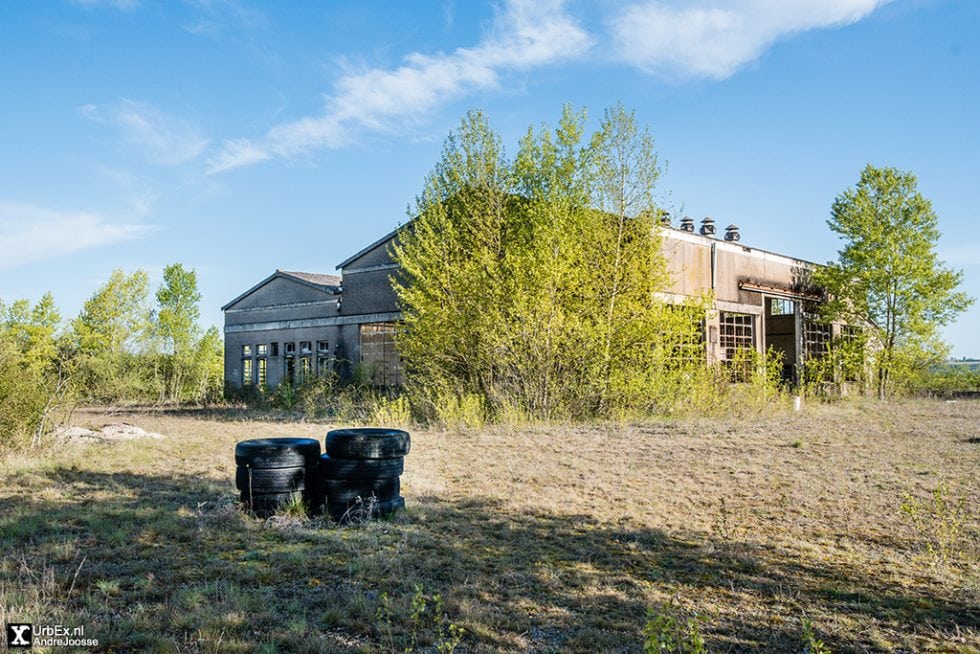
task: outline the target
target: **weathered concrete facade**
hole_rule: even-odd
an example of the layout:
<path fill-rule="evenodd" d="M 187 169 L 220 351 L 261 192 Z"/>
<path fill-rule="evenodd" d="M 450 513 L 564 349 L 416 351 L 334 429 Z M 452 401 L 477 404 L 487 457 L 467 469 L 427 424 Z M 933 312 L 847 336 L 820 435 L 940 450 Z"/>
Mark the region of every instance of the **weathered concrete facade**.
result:
<path fill-rule="evenodd" d="M 333 367 L 340 341 L 337 308 L 340 297 L 340 277 L 278 271 L 221 308 L 225 314 L 225 382 L 236 389 L 248 384 L 276 386 L 286 378 L 298 383 L 304 376 Z"/>
<path fill-rule="evenodd" d="M 401 317 L 390 279 L 399 270 L 391 255 L 391 246 L 401 227 L 337 265 L 341 276 L 278 271 L 222 308 L 225 312 L 225 379 L 234 388 L 246 383 L 275 385 L 287 379 L 297 382 L 304 376 L 331 368 L 346 376 L 358 369 L 377 385 L 391 386 L 401 384 L 401 362 L 394 348 L 394 334 Z M 729 225 L 723 238 L 716 238 L 713 220 L 704 219 L 697 234 L 692 220 L 684 218 L 679 228 L 663 225 L 663 250 L 668 260 L 673 284 L 664 299 L 675 302 L 710 292 L 714 300 L 702 323 L 705 362 L 715 363 L 733 362 L 741 350 L 752 349 L 762 353 L 771 347 L 784 354 L 784 377 L 795 380 L 806 356 L 819 356 L 838 327 L 821 324 L 812 313 L 816 299 L 806 284 L 813 263 L 741 245 L 737 228 Z"/>

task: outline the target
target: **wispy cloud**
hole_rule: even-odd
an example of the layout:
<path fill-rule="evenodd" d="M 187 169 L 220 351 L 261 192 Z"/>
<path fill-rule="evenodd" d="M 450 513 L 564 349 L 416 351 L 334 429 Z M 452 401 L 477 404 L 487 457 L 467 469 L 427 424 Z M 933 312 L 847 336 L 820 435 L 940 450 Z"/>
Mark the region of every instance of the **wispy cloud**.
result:
<path fill-rule="evenodd" d="M 72 4 L 89 8 L 98 8 L 107 7 L 118 10 L 128 11 L 134 9 L 140 4 L 138 0 L 71 0 Z"/>
<path fill-rule="evenodd" d="M 618 57 L 648 72 L 668 77 L 703 77 L 721 79 L 729 77 L 741 67 L 755 60 L 780 38 L 813 29 L 844 26 L 862 19 L 891 0 L 698 0 L 694 2 L 670 2 L 652 1 L 636 3 L 625 8 L 609 21 Z"/>
<path fill-rule="evenodd" d="M 0 250 L 5 256 L 0 257 L 0 269 L 10 269 L 30 262 L 44 260 L 71 253 L 103 246 L 144 236 L 151 228 L 145 225 L 113 222 L 101 215 L 79 211 L 65 211 L 47 208 L 27 203 L 0 201 Z"/>
<path fill-rule="evenodd" d="M 940 249 L 939 254 L 940 258 L 947 264 L 955 266 L 976 266 L 980 265 L 980 245 L 961 244 L 956 246 L 946 247 Z"/>
<path fill-rule="evenodd" d="M 98 123 L 113 126 L 120 130 L 126 143 L 135 149 L 150 163 L 164 166 L 179 165 L 197 158 L 207 147 L 209 143 L 192 124 L 185 120 L 165 113 L 151 104 L 123 99 L 112 105 L 87 104 L 78 108 L 84 117 Z"/>
<path fill-rule="evenodd" d="M 237 0 L 187 0 L 198 11 L 194 22 L 184 26 L 185 31 L 196 35 L 218 37 L 230 29 L 239 29 L 250 30 L 264 26 L 267 22 L 267 17 L 261 11 L 247 6 Z"/>
<path fill-rule="evenodd" d="M 321 114 L 274 126 L 259 140 L 234 139 L 226 142 L 220 151 L 208 161 L 208 172 L 215 173 L 275 157 L 288 157 L 319 148 L 334 148 L 345 144 L 355 128 L 387 130 L 422 116 L 436 107 L 476 90 L 498 88 L 502 74 L 530 69 L 581 56 L 591 47 L 592 39 L 575 21 L 564 13 L 562 0 L 510 0 L 488 34 L 474 47 L 460 48 L 448 54 L 409 53 L 400 67 L 393 69 L 375 68 L 350 72 L 339 79 L 332 93 L 326 97 L 324 110 Z"/>

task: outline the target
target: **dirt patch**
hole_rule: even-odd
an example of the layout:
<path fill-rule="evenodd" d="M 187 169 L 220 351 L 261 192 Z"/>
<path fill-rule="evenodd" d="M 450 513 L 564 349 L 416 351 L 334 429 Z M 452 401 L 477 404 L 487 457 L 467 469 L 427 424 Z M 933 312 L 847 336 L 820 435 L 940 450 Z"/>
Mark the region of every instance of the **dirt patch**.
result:
<path fill-rule="evenodd" d="M 137 426 L 126 423 L 111 423 L 103 426 L 100 430 L 96 431 L 80 427 L 61 427 L 54 432 L 54 439 L 60 444 L 85 444 L 115 442 L 142 439 L 149 439 L 160 440 L 165 438 L 161 433 L 148 432 Z"/>

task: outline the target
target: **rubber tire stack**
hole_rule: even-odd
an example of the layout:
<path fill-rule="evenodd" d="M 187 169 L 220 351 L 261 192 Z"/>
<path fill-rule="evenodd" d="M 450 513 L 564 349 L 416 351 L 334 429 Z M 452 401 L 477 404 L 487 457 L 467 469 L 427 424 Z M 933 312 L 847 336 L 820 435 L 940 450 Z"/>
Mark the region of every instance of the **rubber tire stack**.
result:
<path fill-rule="evenodd" d="M 313 508 L 316 500 L 317 476 L 320 447 L 319 440 L 304 438 L 266 438 L 239 442 L 236 446 L 235 455 L 237 465 L 236 486 L 240 492 L 240 498 L 245 507 L 259 517 L 268 517 L 292 501 L 295 493 L 300 493 L 307 506 Z"/>
<path fill-rule="evenodd" d="M 320 457 L 320 491 L 327 511 L 333 519 L 341 522 L 388 515 L 404 507 L 404 500 L 400 494 L 400 476 L 404 469 L 404 457 L 410 452 L 410 435 L 403 430 L 376 428 L 355 428 L 329 431 L 326 437 L 326 453 Z"/>

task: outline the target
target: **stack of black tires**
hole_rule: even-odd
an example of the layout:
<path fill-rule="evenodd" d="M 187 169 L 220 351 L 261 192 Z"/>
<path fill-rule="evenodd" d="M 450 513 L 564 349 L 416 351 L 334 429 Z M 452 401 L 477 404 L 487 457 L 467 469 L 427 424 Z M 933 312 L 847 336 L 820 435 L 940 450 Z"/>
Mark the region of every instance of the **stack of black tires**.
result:
<path fill-rule="evenodd" d="M 410 451 L 410 435 L 403 430 L 376 428 L 330 430 L 326 437 L 326 453 L 320 457 L 319 466 L 320 493 L 327 511 L 335 520 L 342 521 L 388 515 L 404 507 L 404 500 L 400 493 L 400 477 L 404 468 L 404 458 Z"/>
<path fill-rule="evenodd" d="M 305 438 L 270 438 L 243 441 L 236 444 L 235 455 L 237 465 L 236 486 L 240 492 L 242 503 L 258 517 L 267 517 L 291 502 L 298 494 L 308 507 L 315 506 L 318 486 L 317 480 L 320 446 L 317 440 Z"/>

